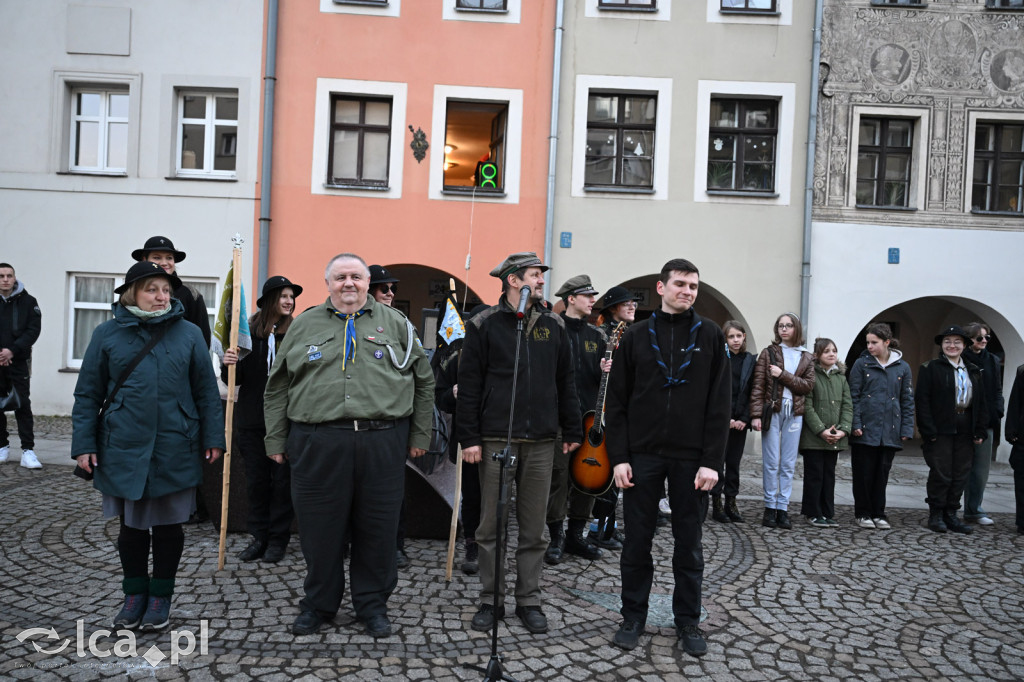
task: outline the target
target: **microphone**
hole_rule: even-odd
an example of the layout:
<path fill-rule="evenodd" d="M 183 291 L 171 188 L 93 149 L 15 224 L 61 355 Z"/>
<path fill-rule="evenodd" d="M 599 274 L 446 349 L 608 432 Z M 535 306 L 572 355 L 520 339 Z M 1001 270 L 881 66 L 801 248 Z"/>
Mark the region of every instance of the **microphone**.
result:
<path fill-rule="evenodd" d="M 523 319 L 524 317 L 531 292 L 531 288 L 527 285 L 524 285 L 520 290 L 520 298 L 518 307 L 516 313 L 517 319 Z"/>

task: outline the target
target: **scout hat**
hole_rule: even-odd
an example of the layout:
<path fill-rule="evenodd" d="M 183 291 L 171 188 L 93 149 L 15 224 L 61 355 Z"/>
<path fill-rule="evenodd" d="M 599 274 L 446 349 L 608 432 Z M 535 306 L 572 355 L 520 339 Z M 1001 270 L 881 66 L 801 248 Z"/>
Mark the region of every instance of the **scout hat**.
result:
<path fill-rule="evenodd" d="M 620 303 L 639 300 L 629 290 L 621 286 L 614 286 L 608 290 L 598 303 L 598 307 L 602 311 Z"/>
<path fill-rule="evenodd" d="M 490 276 L 502 279 L 515 272 L 524 268 L 533 267 L 539 267 L 542 271 L 546 271 L 550 268 L 543 264 L 541 260 L 535 252 L 518 252 L 510 255 L 499 265 L 490 272 Z"/>
<path fill-rule="evenodd" d="M 172 290 L 176 290 L 182 286 L 182 282 L 176 275 L 168 273 L 165 270 L 155 263 L 144 261 L 140 261 L 131 266 L 125 276 L 124 283 L 113 291 L 117 294 L 121 294 L 128 290 L 136 281 L 153 276 L 163 276 L 170 280 Z"/>
<path fill-rule="evenodd" d="M 274 276 L 267 279 L 262 288 L 262 295 L 257 299 L 256 304 L 258 308 L 263 308 L 264 304 L 269 294 L 277 290 L 287 287 L 293 288 L 294 296 L 296 298 L 302 293 L 303 289 L 301 286 L 294 284 L 284 276 Z"/>
<path fill-rule="evenodd" d="M 592 285 L 590 277 L 584 274 L 573 277 L 567 280 L 557 291 L 555 295 L 559 298 L 566 298 L 571 295 L 596 294 L 598 293 Z"/>
<path fill-rule="evenodd" d="M 133 259 L 140 261 L 145 260 L 149 252 L 162 251 L 171 252 L 174 257 L 175 263 L 179 263 L 186 259 L 186 253 L 181 251 L 177 251 L 170 239 L 160 236 L 155 236 L 146 240 L 145 244 L 143 248 L 134 250 L 131 255 Z"/>
<path fill-rule="evenodd" d="M 940 333 L 934 337 L 935 345 L 941 345 L 944 338 L 948 336 L 958 336 L 962 337 L 966 346 L 970 346 L 972 342 L 964 330 L 958 325 L 952 325 L 947 327 Z"/>
<path fill-rule="evenodd" d="M 370 279 L 370 286 L 383 283 L 396 283 L 400 281 L 399 279 L 392 276 L 387 269 L 380 265 L 369 265 Z"/>

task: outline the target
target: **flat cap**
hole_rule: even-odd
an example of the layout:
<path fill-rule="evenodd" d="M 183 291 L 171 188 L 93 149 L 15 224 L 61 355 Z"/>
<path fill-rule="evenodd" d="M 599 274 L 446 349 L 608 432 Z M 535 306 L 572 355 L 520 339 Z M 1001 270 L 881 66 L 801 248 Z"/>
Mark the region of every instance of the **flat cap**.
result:
<path fill-rule="evenodd" d="M 598 294 L 597 290 L 593 287 L 590 277 L 584 274 L 573 277 L 567 280 L 557 291 L 555 295 L 559 298 L 564 298 L 571 295 Z"/>
<path fill-rule="evenodd" d="M 518 252 L 510 255 L 498 266 L 489 272 L 490 276 L 502 279 L 515 272 L 521 269 L 529 267 L 538 267 L 543 271 L 548 271 L 548 266 L 544 265 L 535 252 Z"/>

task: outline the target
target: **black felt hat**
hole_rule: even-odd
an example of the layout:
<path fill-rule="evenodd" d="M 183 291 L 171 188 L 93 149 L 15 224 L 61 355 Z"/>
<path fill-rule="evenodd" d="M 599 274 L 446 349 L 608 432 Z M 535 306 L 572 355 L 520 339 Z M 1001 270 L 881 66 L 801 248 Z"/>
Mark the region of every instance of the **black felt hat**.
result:
<path fill-rule="evenodd" d="M 400 281 L 399 279 L 392 276 L 387 269 L 380 265 L 375 264 L 369 266 L 370 278 L 370 286 L 383 283 L 396 283 Z"/>
<path fill-rule="evenodd" d="M 175 263 L 179 263 L 186 259 L 186 253 L 181 251 L 176 250 L 171 240 L 162 236 L 155 236 L 146 240 L 145 244 L 143 248 L 134 250 L 131 255 L 137 261 L 145 260 L 150 252 L 157 251 L 162 251 L 171 252 L 174 257 Z"/>
<path fill-rule="evenodd" d="M 599 309 L 603 311 L 611 307 L 620 303 L 638 300 L 636 296 L 623 286 L 613 286 L 603 296 L 598 303 Z"/>
<path fill-rule="evenodd" d="M 163 276 L 170 280 L 172 291 L 176 290 L 182 286 L 182 282 L 176 275 L 168 273 L 165 270 L 155 263 L 144 261 L 140 261 L 131 266 L 125 276 L 124 283 L 113 291 L 117 294 L 121 294 L 128 290 L 134 283 L 142 279 L 155 276 Z"/>
<path fill-rule="evenodd" d="M 272 276 L 266 280 L 262 288 L 262 295 L 257 299 L 256 304 L 258 308 L 263 308 L 264 303 L 270 293 L 283 288 L 288 287 L 292 288 L 296 299 L 302 293 L 303 289 L 301 286 L 294 284 L 284 276 Z"/>
<path fill-rule="evenodd" d="M 947 327 L 940 333 L 934 337 L 935 345 L 941 345 L 944 338 L 948 336 L 959 336 L 963 338 L 965 345 L 971 345 L 972 341 L 963 329 L 958 325 L 951 325 Z"/>

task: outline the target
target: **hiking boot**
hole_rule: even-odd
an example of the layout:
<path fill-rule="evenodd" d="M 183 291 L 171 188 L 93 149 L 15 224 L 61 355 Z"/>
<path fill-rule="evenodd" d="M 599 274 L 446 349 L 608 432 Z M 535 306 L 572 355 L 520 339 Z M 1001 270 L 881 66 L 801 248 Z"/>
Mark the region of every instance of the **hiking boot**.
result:
<path fill-rule="evenodd" d="M 403 549 L 396 549 L 396 566 L 398 569 L 402 569 L 406 568 L 410 565 L 410 561 L 408 557 L 405 553 Z"/>
<path fill-rule="evenodd" d="M 473 575 L 477 574 L 479 570 L 478 555 L 478 544 L 474 541 L 467 540 L 465 547 L 465 558 L 461 566 L 462 572 L 467 575 Z"/>
<path fill-rule="evenodd" d="M 612 639 L 612 644 L 617 647 L 624 650 L 632 650 L 638 645 L 639 637 L 643 633 L 644 627 L 639 621 L 631 620 L 625 620 Z"/>
<path fill-rule="evenodd" d="M 765 508 L 762 519 L 761 525 L 768 528 L 777 528 L 776 509 Z"/>
<path fill-rule="evenodd" d="M 943 520 L 950 531 L 963 534 L 971 534 L 974 532 L 974 528 L 962 522 L 958 517 L 955 510 L 953 511 L 946 511 L 943 515 Z"/>
<path fill-rule="evenodd" d="M 556 565 L 562 561 L 566 538 L 562 522 L 548 524 L 550 538 L 550 542 L 544 556 L 545 563 L 552 565 Z"/>
<path fill-rule="evenodd" d="M 602 555 L 601 549 L 587 542 L 583 535 L 583 531 L 586 521 L 575 519 L 570 519 L 568 523 L 568 533 L 565 542 L 565 553 L 574 555 L 592 561 L 600 558 Z"/>
<path fill-rule="evenodd" d="M 495 612 L 492 604 L 482 604 L 474 616 L 471 621 L 471 629 L 478 631 L 489 631 L 493 628 L 495 621 Z M 499 606 L 497 614 L 497 619 L 503 619 L 505 615 L 505 611 L 504 606 Z"/>
<path fill-rule="evenodd" d="M 934 507 L 930 507 L 929 516 L 927 526 L 932 532 L 943 533 L 947 532 L 948 528 L 943 519 L 943 514 L 941 509 Z"/>
<path fill-rule="evenodd" d="M 778 528 L 788 530 L 792 529 L 792 523 L 786 510 L 779 509 L 776 514 L 776 524 Z"/>
<path fill-rule="evenodd" d="M 517 606 L 515 612 L 525 628 L 530 632 L 534 634 L 542 634 L 548 632 L 548 622 L 539 605 L 531 605 L 527 606 Z"/>

